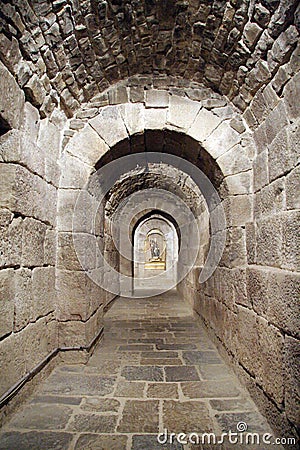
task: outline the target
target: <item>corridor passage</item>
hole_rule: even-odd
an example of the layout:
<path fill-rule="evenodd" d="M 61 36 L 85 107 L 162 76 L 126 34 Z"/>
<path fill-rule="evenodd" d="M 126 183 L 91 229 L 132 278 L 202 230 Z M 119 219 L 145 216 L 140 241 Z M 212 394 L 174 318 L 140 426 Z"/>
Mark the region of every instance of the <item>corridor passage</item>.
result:
<path fill-rule="evenodd" d="M 98 346 L 87 365 L 58 366 L 22 408 L 3 429 L 0 438 L 0 448 L 7 450 L 47 450 L 51 449 L 100 450 L 134 450 L 231 448 L 228 443 L 221 446 L 182 445 L 177 442 L 172 445 L 162 445 L 157 442 L 157 431 L 167 429 L 169 433 L 215 432 L 219 437 L 223 431 L 236 431 L 238 422 L 246 422 L 249 432 L 272 433 L 267 423 L 257 410 L 247 393 L 224 363 L 191 309 L 174 291 L 156 297 L 140 299 L 119 298 L 106 315 L 104 339 Z M 252 449 L 265 447 L 248 445 L 233 445 L 235 449 Z"/>

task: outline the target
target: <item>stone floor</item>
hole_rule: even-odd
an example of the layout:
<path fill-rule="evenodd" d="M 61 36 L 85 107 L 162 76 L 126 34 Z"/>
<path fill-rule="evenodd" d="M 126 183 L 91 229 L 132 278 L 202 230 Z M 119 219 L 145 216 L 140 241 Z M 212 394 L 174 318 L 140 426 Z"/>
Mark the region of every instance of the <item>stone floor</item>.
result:
<path fill-rule="evenodd" d="M 215 432 L 218 436 L 230 430 L 236 433 L 238 422 L 245 422 L 250 432 L 264 433 L 271 432 L 268 425 L 228 367 L 224 363 L 190 308 L 173 291 L 161 296 L 142 299 L 118 298 L 106 316 L 104 340 L 100 343 L 87 365 L 69 365 L 56 368 L 35 394 L 12 418 L 0 434 L 0 449 L 11 450 L 47 450 L 51 449 L 86 450 L 92 449 L 117 450 L 200 449 L 205 448 L 226 449 L 230 447 L 228 443 L 221 446 L 182 445 L 175 440 L 174 444 L 162 445 L 157 442 L 157 432 L 166 429 L 171 433 L 191 433 Z M 265 448 L 263 446 L 235 445 L 235 449 Z"/>

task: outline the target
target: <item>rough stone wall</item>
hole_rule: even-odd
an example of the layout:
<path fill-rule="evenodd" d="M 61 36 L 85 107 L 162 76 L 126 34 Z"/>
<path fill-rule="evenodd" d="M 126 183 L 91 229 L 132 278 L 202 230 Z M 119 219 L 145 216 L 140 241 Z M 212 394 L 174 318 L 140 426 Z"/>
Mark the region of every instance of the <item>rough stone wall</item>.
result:
<path fill-rule="evenodd" d="M 1 182 L 0 205 L 0 289 L 1 293 L 0 310 L 0 356 L 1 360 L 0 389 L 0 397 L 15 383 L 30 371 L 58 346 L 58 332 L 56 320 L 55 266 L 56 262 L 56 218 L 57 188 L 59 180 L 59 169 L 57 162 L 65 116 L 58 111 L 54 112 L 51 120 L 45 119 L 41 120 L 37 109 L 25 100 L 24 94 L 9 71 L 0 62 L 0 76 L 2 89 L 0 94 L 1 114 L 4 118 L 7 128 L 0 138 L 0 176 Z"/>
<path fill-rule="evenodd" d="M 0 25 L 1 29 L 0 46 L 0 58 L 15 77 L 19 85 L 26 92 L 26 98 L 39 108 L 42 116 L 49 115 L 59 101 L 69 116 L 79 109 L 82 103 L 102 92 L 113 83 L 136 74 L 157 74 L 166 77 L 179 77 L 203 83 L 226 95 L 244 110 L 260 87 L 270 79 L 286 61 L 298 39 L 299 19 L 299 8 L 297 0 L 226 0 L 191 0 L 131 1 L 102 0 L 97 2 L 89 0 L 44 1 L 38 0 L 5 0 L 1 5 Z"/>
<path fill-rule="evenodd" d="M 193 272 L 183 285 L 186 295 L 195 299 L 195 308 L 212 331 L 217 341 L 234 363 L 238 374 L 243 378 L 255 400 L 279 434 L 289 435 L 299 424 L 299 393 L 298 389 L 299 369 L 299 261 L 299 204 L 298 187 L 299 179 L 300 111 L 298 99 L 300 82 L 299 65 L 299 49 L 297 48 L 289 60 L 267 86 L 259 90 L 245 113 L 251 119 L 249 123 L 256 143 L 256 151 L 253 163 L 253 190 L 247 196 L 253 196 L 253 212 L 250 218 L 243 223 L 241 228 L 233 227 L 228 230 L 232 244 L 225 253 L 220 265 L 212 278 L 202 285 L 197 284 L 197 270 Z M 238 167 L 243 172 L 242 164 Z M 238 207 L 237 214 L 242 212 Z"/>

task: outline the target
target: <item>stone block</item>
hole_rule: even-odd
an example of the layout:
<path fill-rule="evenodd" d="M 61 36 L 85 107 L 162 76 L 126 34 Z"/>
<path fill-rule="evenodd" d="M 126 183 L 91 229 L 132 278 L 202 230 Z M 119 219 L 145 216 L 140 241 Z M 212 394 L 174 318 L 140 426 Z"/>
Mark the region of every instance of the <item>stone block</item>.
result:
<path fill-rule="evenodd" d="M 38 134 L 39 132 L 40 118 L 38 110 L 30 103 L 26 102 L 24 106 L 24 114 L 22 126 L 21 128 L 24 134 L 28 136 L 31 141 L 36 144 L 37 142 Z"/>
<path fill-rule="evenodd" d="M 300 114 L 299 106 L 299 102 L 296 100 L 299 98 L 300 92 L 300 73 L 298 72 L 286 85 L 283 92 L 284 94 L 284 101 L 289 119 L 293 120 L 299 118 L 299 112 Z"/>
<path fill-rule="evenodd" d="M 244 194 L 248 194 L 252 192 L 252 172 L 248 171 L 249 172 L 242 172 L 225 178 L 225 181 L 229 190 L 230 195 Z"/>
<path fill-rule="evenodd" d="M 236 332 L 237 346 L 237 354 L 240 361 L 246 368 L 256 379 L 263 388 L 275 401 L 279 405 L 283 402 L 283 394 L 284 376 L 283 369 L 284 341 L 281 333 L 273 326 L 269 325 L 267 321 L 246 308 L 239 306 L 236 322 L 237 334 Z"/>
<path fill-rule="evenodd" d="M 99 135 L 106 143 L 110 148 L 118 142 L 128 138 L 128 134 L 118 106 L 107 106 L 100 111 L 99 115 L 90 120 L 90 124 Z"/>
<path fill-rule="evenodd" d="M 21 218 L 11 220 L 11 222 L 0 228 L 0 266 L 3 267 L 12 266 L 16 266 L 21 264 L 22 252 L 22 244 L 23 222 Z"/>
<path fill-rule="evenodd" d="M 144 118 L 144 109 L 143 105 L 136 103 L 128 103 L 121 106 L 120 111 L 126 127 L 130 136 L 135 134 L 144 132 L 145 127 Z"/>
<path fill-rule="evenodd" d="M 22 248 L 22 265 L 27 267 L 32 266 L 42 266 L 44 263 L 44 244 L 46 229 L 47 228 L 45 224 L 41 222 L 31 218 L 26 218 L 23 223 Z"/>
<path fill-rule="evenodd" d="M 252 195 L 232 195 L 234 196 L 227 197 L 224 202 L 225 213 L 226 215 L 227 225 L 235 227 L 240 226 L 244 226 L 246 222 L 251 222 L 252 218 L 253 202 Z"/>
<path fill-rule="evenodd" d="M 281 267 L 282 261 L 282 235 L 283 219 L 281 215 L 277 213 L 277 215 L 263 219 L 257 221 L 256 238 L 256 262 L 257 264 L 273 266 L 277 267 Z"/>
<path fill-rule="evenodd" d="M 268 184 L 269 177 L 268 168 L 268 154 L 267 150 L 265 150 L 257 155 L 254 161 L 253 166 L 253 184 L 254 192 L 256 192 Z"/>
<path fill-rule="evenodd" d="M 165 128 L 167 120 L 167 110 L 161 108 L 157 109 L 153 108 L 147 108 L 149 109 L 145 109 L 144 114 L 145 126 L 145 130 L 157 129 L 161 130 Z"/>
<path fill-rule="evenodd" d="M 185 130 L 189 129 L 192 125 L 201 107 L 201 103 L 177 96 L 170 96 L 170 102 L 168 120 L 169 123 L 177 127 L 181 128 Z"/>
<path fill-rule="evenodd" d="M 32 272 L 30 269 L 22 268 L 17 270 L 16 270 L 14 278 L 15 288 L 15 310 L 14 327 L 14 331 L 18 331 L 22 329 L 28 325 L 33 316 L 33 306 L 32 283 Z"/>
<path fill-rule="evenodd" d="M 271 270 L 268 275 L 267 283 L 265 283 L 265 287 L 267 287 L 267 307 L 268 305 L 266 316 L 269 322 L 285 332 L 294 336 L 300 336 L 298 318 L 299 318 L 300 276 L 298 273 L 287 272 L 282 270 Z"/>
<path fill-rule="evenodd" d="M 202 108 L 199 112 L 195 120 L 191 126 L 188 131 L 188 135 L 201 142 L 204 142 L 207 138 L 218 126 L 221 122 L 221 119 L 210 111 L 204 108 Z"/>
<path fill-rule="evenodd" d="M 247 255 L 246 250 L 245 234 L 245 230 L 241 228 L 237 227 L 229 228 L 227 230 L 226 242 L 224 251 L 221 260 L 221 264 L 229 268 L 238 267 L 245 264 Z"/>
<path fill-rule="evenodd" d="M 86 323 L 77 320 L 71 321 L 73 320 L 67 320 L 69 321 L 58 322 L 58 333 L 59 347 L 68 347 L 66 348 L 74 347 L 87 346 L 88 344 L 85 334 L 86 328 Z"/>
<path fill-rule="evenodd" d="M 245 26 L 244 28 L 243 37 L 244 42 L 247 46 L 248 48 L 253 49 L 259 38 L 263 30 L 255 23 L 248 22 Z"/>
<path fill-rule="evenodd" d="M 219 125 L 206 139 L 204 143 L 205 149 L 216 159 L 225 153 L 230 149 L 241 142 L 241 135 L 232 128 L 230 126 L 228 122 L 225 121 Z"/>
<path fill-rule="evenodd" d="M 17 212 L 25 216 L 30 216 L 43 221 L 49 222 L 55 224 L 56 206 L 56 189 L 38 176 L 33 174 L 24 167 L 16 164 L 6 164 L 0 163 L 0 173 L 2 181 L 2 188 L 0 196 L 0 206 L 9 208 L 13 211 Z"/>
<path fill-rule="evenodd" d="M 218 163 L 225 177 L 226 176 L 236 174 L 252 169 L 252 163 L 254 155 L 252 154 L 254 153 L 249 146 L 236 145 L 231 149 L 217 159 L 217 163 Z"/>
<path fill-rule="evenodd" d="M 144 101 L 145 92 L 144 87 L 136 86 L 131 86 L 130 89 L 130 101 L 133 103 L 143 103 Z"/>
<path fill-rule="evenodd" d="M 46 231 L 44 243 L 44 264 L 46 265 L 55 266 L 56 262 L 56 244 L 57 246 L 56 239 L 57 235 L 56 231 L 49 229 L 46 230 Z"/>
<path fill-rule="evenodd" d="M 258 314 L 265 317 L 268 309 L 268 304 L 269 298 L 268 294 L 269 272 L 266 268 L 262 268 L 258 266 L 252 266 L 247 269 L 247 294 L 254 310 Z"/>
<path fill-rule="evenodd" d="M 7 123 L 9 128 L 14 128 L 19 129 L 22 123 L 25 100 L 24 93 L 19 87 L 17 83 L 14 78 L 3 64 L 4 63 L 0 62 L 0 76 L 1 82 L 0 101 L 1 107 L 0 114 L 3 120 Z"/>
<path fill-rule="evenodd" d="M 293 170 L 292 170 L 286 178 L 286 203 L 287 209 L 300 209 L 299 183 L 300 175 L 300 166 L 298 166 Z"/>
<path fill-rule="evenodd" d="M 147 90 L 146 93 L 146 97 L 145 102 L 146 108 L 167 108 L 169 105 L 169 95 L 168 91 L 152 89 L 153 90 Z"/>
<path fill-rule="evenodd" d="M 128 88 L 125 86 L 118 86 L 109 90 L 108 95 L 109 99 L 109 103 L 112 105 L 120 104 L 123 103 L 127 103 L 129 99 L 128 96 Z"/>
<path fill-rule="evenodd" d="M 78 321 L 87 319 L 88 301 L 86 285 L 87 283 L 86 279 L 87 275 L 83 272 L 79 271 L 74 271 L 58 270 L 56 276 L 57 301 L 58 305 L 57 310 L 57 316 L 59 321 Z"/>
<path fill-rule="evenodd" d="M 256 231 L 256 228 L 254 223 L 246 223 L 245 227 L 246 235 L 246 242 L 247 256 L 247 260 L 248 264 L 253 264 L 255 263 L 256 253 L 255 243 L 256 239 L 255 235 Z"/>
<path fill-rule="evenodd" d="M 281 129 L 285 128 L 289 123 L 287 116 L 285 107 L 283 102 L 282 101 L 278 103 L 278 104 L 272 111 L 268 116 L 266 119 L 266 123 L 265 127 L 266 131 L 266 135 L 268 144 L 270 144 L 277 135 Z"/>
<path fill-rule="evenodd" d="M 262 318 L 258 318 L 257 323 L 257 336 L 259 343 L 259 369 L 256 378 L 268 395 L 272 397 L 279 406 L 283 402 L 284 384 L 284 366 L 283 362 L 284 354 L 284 341 L 282 333 L 278 329 L 273 326 L 268 324 L 268 321 Z"/>
<path fill-rule="evenodd" d="M 96 264 L 96 257 L 97 243 L 95 237 L 91 235 L 83 233 L 60 233 L 58 235 L 57 264 L 57 268 L 68 270 L 89 270 L 95 268 Z"/>
<path fill-rule="evenodd" d="M 57 348 L 58 344 L 57 335 L 57 324 L 53 316 L 50 315 L 39 319 L 35 322 L 28 325 L 22 332 L 25 360 L 26 371 L 30 371 L 50 353 Z"/>
<path fill-rule="evenodd" d="M 37 74 L 34 74 L 28 81 L 24 87 L 24 89 L 28 97 L 34 106 L 40 107 L 43 103 L 44 99 L 46 95 L 46 91 L 40 79 Z"/>
<path fill-rule="evenodd" d="M 0 337 L 7 335 L 13 331 L 14 315 L 14 296 L 15 292 L 14 279 L 14 269 L 8 269 L 6 270 L 1 270 L 0 273 Z"/>
<path fill-rule="evenodd" d="M 98 210 L 98 204 L 92 196 L 86 191 L 82 191 L 71 189 L 60 189 L 58 192 L 58 203 L 57 226 L 59 231 L 91 232 L 93 229 L 93 222 L 97 216 Z"/>
<path fill-rule="evenodd" d="M 22 333 L 12 334 L 5 339 L 0 342 L 0 355 L 1 363 L 0 374 L 1 372 L 0 381 L 0 395 L 2 395 L 15 383 L 24 376 L 26 372 L 24 350 L 24 343 Z"/>
<path fill-rule="evenodd" d="M 285 210 L 285 184 L 283 179 L 279 179 L 265 187 L 255 195 L 254 204 L 254 214 L 255 218 L 258 218 L 272 215 L 281 212 Z"/>
<path fill-rule="evenodd" d="M 77 157 L 83 161 L 90 166 L 94 166 L 97 162 L 108 150 L 108 146 L 99 136 L 90 125 L 86 125 L 84 129 L 77 132 L 70 140 L 64 150 L 72 155 Z"/>
<path fill-rule="evenodd" d="M 39 133 L 37 142 L 38 148 L 43 149 L 45 160 L 45 177 L 46 181 L 51 182 L 56 186 L 58 186 L 60 173 L 59 168 L 57 161 L 59 156 L 61 136 L 61 130 L 47 119 L 43 119 L 40 123 Z"/>
<path fill-rule="evenodd" d="M 69 152 L 64 152 L 60 158 L 58 162 L 61 171 L 60 184 L 60 188 L 82 189 L 87 183 L 92 171 L 91 167 L 76 157 L 72 156 Z"/>
<path fill-rule="evenodd" d="M 281 130 L 270 145 L 269 148 L 269 155 L 268 160 L 269 172 L 270 180 L 273 180 L 283 175 L 293 168 L 297 164 L 297 160 L 299 159 L 300 152 L 298 148 L 300 141 L 300 124 L 298 128 L 298 125 L 292 127 Z M 293 140 L 297 142 L 294 143 L 297 145 L 293 145 Z"/>
<path fill-rule="evenodd" d="M 33 306 L 33 317 L 35 321 L 39 317 L 44 316 L 55 310 L 56 304 L 55 276 L 55 267 L 40 267 L 33 269 L 32 274 L 32 284 Z"/>
<path fill-rule="evenodd" d="M 283 247 L 282 245 L 283 256 L 282 258 L 283 262 L 282 267 L 287 269 L 299 271 L 300 269 L 300 238 L 299 227 L 300 211 L 291 211 L 286 213 L 282 217 L 282 227 Z"/>
<path fill-rule="evenodd" d="M 300 389 L 299 385 L 300 373 L 300 345 L 299 340 L 286 336 L 285 341 L 285 356 L 284 360 L 285 368 L 285 396 L 286 414 L 288 418 L 295 426 L 299 426 L 300 409 L 299 405 Z"/>

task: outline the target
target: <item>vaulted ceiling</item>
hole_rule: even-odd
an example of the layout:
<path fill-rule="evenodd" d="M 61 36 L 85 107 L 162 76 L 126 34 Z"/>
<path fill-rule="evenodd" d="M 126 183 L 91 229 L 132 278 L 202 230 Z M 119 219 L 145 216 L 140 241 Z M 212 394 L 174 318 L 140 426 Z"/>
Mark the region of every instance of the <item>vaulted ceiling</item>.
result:
<path fill-rule="evenodd" d="M 244 105 L 266 79 L 270 78 L 287 59 L 299 39 L 298 0 L 78 0 L 2 0 L 0 8 L 0 24 L 2 33 L 0 39 L 0 57 L 25 91 L 28 99 L 47 112 L 46 97 L 48 103 L 59 98 L 72 110 L 78 109 L 80 105 L 103 91 L 114 83 L 136 74 L 176 77 L 202 83 L 227 96 L 243 109 Z"/>

